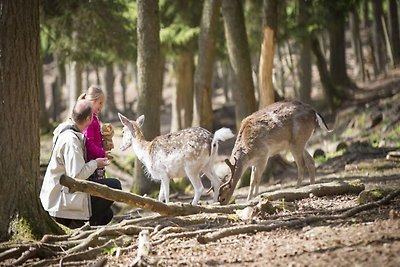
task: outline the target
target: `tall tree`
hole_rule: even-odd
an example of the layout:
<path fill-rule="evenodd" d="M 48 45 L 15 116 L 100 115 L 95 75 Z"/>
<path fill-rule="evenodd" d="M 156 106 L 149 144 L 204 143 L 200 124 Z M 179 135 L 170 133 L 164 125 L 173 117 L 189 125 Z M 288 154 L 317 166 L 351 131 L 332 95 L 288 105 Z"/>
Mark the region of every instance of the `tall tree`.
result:
<path fill-rule="evenodd" d="M 194 70 L 194 65 L 193 50 L 186 50 L 182 49 L 177 56 L 176 65 L 175 71 L 177 80 L 176 89 L 174 92 L 174 97 L 172 105 L 171 132 L 174 132 L 186 128 L 190 127 L 192 122 L 193 108 L 193 92 Z"/>
<path fill-rule="evenodd" d="M 356 60 L 357 65 L 358 65 L 356 74 L 360 77 L 361 77 L 364 82 L 365 80 L 365 72 L 364 59 L 362 51 L 362 45 L 360 33 L 360 19 L 356 8 L 353 8 L 350 12 L 349 21 L 351 33 L 351 41 Z"/>
<path fill-rule="evenodd" d="M 114 83 L 115 79 L 113 67 L 113 64 L 109 63 L 105 65 L 104 74 L 104 86 L 103 91 L 105 88 L 106 96 L 106 100 L 104 112 L 105 116 L 106 119 L 109 120 L 117 117 L 117 112 L 118 112 L 115 101 L 114 92 Z"/>
<path fill-rule="evenodd" d="M 399 22 L 398 5 L 400 4 L 398 1 L 394 0 L 388 0 L 388 23 L 389 33 L 391 44 L 393 56 L 393 62 L 395 66 L 400 64 L 400 39 Z"/>
<path fill-rule="evenodd" d="M 39 0 L 26 1 L 20 0 L 16 1 L 0 0 L 0 130 L 0 150 L 1 154 L 0 165 L 0 186 L 1 190 L 0 199 L 0 240 L 24 238 L 28 239 L 41 237 L 44 233 L 55 232 L 61 232 L 61 230 L 41 207 L 38 196 L 39 186 L 39 161 L 40 147 L 39 124 L 39 67 L 40 63 L 39 50 Z"/>
<path fill-rule="evenodd" d="M 326 61 L 324 56 L 319 42 L 317 38 L 314 35 L 311 39 L 311 47 L 314 54 L 316 58 L 316 63 L 319 73 L 322 86 L 324 90 L 326 102 L 327 102 L 329 110 L 333 112 L 335 105 L 338 101 L 338 95 L 336 91 L 336 88 L 329 73 Z"/>
<path fill-rule="evenodd" d="M 329 69 L 332 80 L 335 84 L 338 92 L 342 93 L 345 87 L 354 86 L 348 77 L 347 72 L 345 50 L 345 22 L 347 11 L 348 13 L 347 5 L 343 5 L 342 1 L 327 1 L 327 7 L 330 11 L 329 13 L 332 19 L 331 20 L 328 27 L 329 27 L 330 54 L 330 59 L 329 61 L 330 67 Z"/>
<path fill-rule="evenodd" d="M 138 107 L 137 114 L 145 114 L 145 122 L 142 128 L 145 138 L 151 140 L 160 134 L 160 123 L 161 85 L 161 68 L 160 63 L 161 59 L 160 42 L 160 24 L 158 0 L 137 0 L 138 18 L 137 32 L 138 42 L 137 46 L 138 50 L 138 58 L 137 62 L 138 72 L 138 88 L 139 92 L 138 101 Z M 149 193 L 152 186 L 148 179 L 145 176 L 143 166 L 137 158 L 135 164 L 135 174 L 132 191 L 140 194 Z"/>
<path fill-rule="evenodd" d="M 303 34 L 300 37 L 300 45 L 298 69 L 298 74 L 300 85 L 299 90 L 299 94 L 300 100 L 306 103 L 311 103 L 311 79 L 312 75 L 311 46 L 310 37 L 309 33 L 307 29 L 309 21 L 310 13 L 310 1 L 304 0 L 298 0 L 299 7 L 298 20 L 298 24 Z"/>
<path fill-rule="evenodd" d="M 256 110 L 256 104 L 254 90 L 254 86 L 252 78 L 252 73 L 250 55 L 246 32 L 242 2 L 239 0 L 223 0 L 222 5 L 222 10 L 224 22 L 224 26 L 227 43 L 230 62 L 234 73 L 235 82 L 233 86 L 233 94 L 236 105 L 235 108 L 237 129 L 239 129 L 241 121 Z"/>
<path fill-rule="evenodd" d="M 266 106 L 275 102 L 274 91 L 275 91 L 272 79 L 273 63 L 274 60 L 275 44 L 277 32 L 278 0 L 264 0 L 263 5 L 263 40 L 261 48 L 261 52 L 259 66 L 259 88 L 260 94 L 259 107 L 260 109 Z"/>
<path fill-rule="evenodd" d="M 217 31 L 219 12 L 221 4 L 221 0 L 207 0 L 204 2 L 199 39 L 199 52 L 198 60 L 194 76 L 194 96 L 195 98 L 193 119 L 192 126 L 200 126 L 209 130 L 212 130 L 213 126 L 213 118 L 211 98 L 211 85 L 215 53 L 216 33 Z"/>
<path fill-rule="evenodd" d="M 375 76 L 385 71 L 386 67 L 386 50 L 384 34 L 382 21 L 383 15 L 383 11 L 382 0 L 372 0 L 373 14 L 373 25 L 372 36 L 374 56 L 375 61 L 374 68 Z"/>

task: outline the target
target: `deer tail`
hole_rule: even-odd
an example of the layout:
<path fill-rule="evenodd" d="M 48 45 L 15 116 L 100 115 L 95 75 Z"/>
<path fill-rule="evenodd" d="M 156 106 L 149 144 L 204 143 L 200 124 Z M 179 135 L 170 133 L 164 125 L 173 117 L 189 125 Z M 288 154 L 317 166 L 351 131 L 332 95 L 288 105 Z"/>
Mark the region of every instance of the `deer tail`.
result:
<path fill-rule="evenodd" d="M 211 146 L 210 156 L 216 155 L 218 152 L 218 145 L 219 141 L 225 141 L 233 137 L 234 137 L 234 135 L 230 129 L 225 127 L 218 130 L 214 133 L 214 136 L 212 141 Z"/>
<path fill-rule="evenodd" d="M 319 126 L 323 129 L 328 132 L 332 132 L 334 130 L 330 130 L 327 125 L 324 119 L 320 113 L 316 112 L 316 115 Z"/>

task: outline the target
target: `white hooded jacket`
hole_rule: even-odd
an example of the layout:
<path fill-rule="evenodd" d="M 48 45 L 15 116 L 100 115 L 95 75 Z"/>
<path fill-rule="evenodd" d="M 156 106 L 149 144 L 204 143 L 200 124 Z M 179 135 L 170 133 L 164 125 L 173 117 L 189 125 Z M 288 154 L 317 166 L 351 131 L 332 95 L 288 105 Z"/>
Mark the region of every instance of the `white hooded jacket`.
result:
<path fill-rule="evenodd" d="M 85 180 L 97 169 L 97 162 L 94 160 L 85 163 L 85 147 L 83 134 L 77 128 L 71 120 L 60 125 L 54 130 L 53 147 L 52 153 L 44 178 L 40 194 L 40 199 L 43 207 L 51 216 L 55 217 L 71 219 L 86 220 L 90 219 L 91 213 L 90 198 L 88 194 L 81 192 L 70 193 L 68 188 L 60 184 L 60 176 L 64 174 L 75 179 Z M 77 130 L 70 129 L 61 131 L 67 127 L 73 127 Z"/>

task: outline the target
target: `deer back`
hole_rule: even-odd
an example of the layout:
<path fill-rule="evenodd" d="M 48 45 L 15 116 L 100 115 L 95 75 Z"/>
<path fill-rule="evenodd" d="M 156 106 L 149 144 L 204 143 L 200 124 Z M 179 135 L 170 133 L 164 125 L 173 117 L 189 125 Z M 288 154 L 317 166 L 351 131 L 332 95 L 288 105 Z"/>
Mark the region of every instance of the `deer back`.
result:
<path fill-rule="evenodd" d="M 180 131 L 159 136 L 152 141 L 149 147 L 149 154 L 151 166 L 148 166 L 151 173 L 151 169 L 163 170 L 171 176 L 179 176 L 184 175 L 184 168 L 194 168 L 199 170 L 207 164 L 210 158 L 211 145 L 213 134 L 206 130 L 200 127 L 194 127 L 192 128 L 188 128 Z"/>
<path fill-rule="evenodd" d="M 316 126 L 316 114 L 312 107 L 298 101 L 281 101 L 270 105 L 265 108 L 254 113 L 247 117 L 242 121 L 236 142 L 231 155 L 230 161 L 236 169 L 235 176 L 241 176 L 244 171 L 255 162 L 261 159 L 265 159 L 287 149 L 292 145 L 296 144 L 303 145 L 307 142 Z"/>

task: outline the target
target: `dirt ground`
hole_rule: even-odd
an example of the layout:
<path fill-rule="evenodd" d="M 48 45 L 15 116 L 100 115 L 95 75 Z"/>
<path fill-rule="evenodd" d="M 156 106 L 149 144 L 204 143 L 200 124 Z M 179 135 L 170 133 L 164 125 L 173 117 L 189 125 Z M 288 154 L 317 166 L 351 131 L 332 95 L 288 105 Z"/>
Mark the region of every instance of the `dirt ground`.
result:
<path fill-rule="evenodd" d="M 148 260 L 149 266 L 400 266 L 400 213 L 400 198 L 398 197 L 388 205 L 381 206 L 360 213 L 355 216 L 342 220 L 324 221 L 313 224 L 301 224 L 292 228 L 281 228 L 271 231 L 236 235 L 223 238 L 215 242 L 204 244 L 199 243 L 195 237 L 169 239 L 158 245 L 153 246 Z M 365 159 L 361 157 L 357 159 L 360 165 L 370 166 L 366 169 L 359 169 L 355 171 L 342 171 L 333 175 L 319 176 L 319 182 L 325 182 L 337 179 L 349 181 L 357 180 L 365 184 L 367 189 L 378 187 L 400 188 L 400 163 L 388 161 L 383 157 L 378 157 L 374 159 Z M 329 197 L 312 197 L 294 202 L 295 211 L 282 211 L 273 216 L 294 215 L 298 213 L 300 217 L 310 213 L 317 215 L 329 211 L 358 206 L 357 195 L 342 195 Z M 118 257 L 112 256 L 107 257 L 108 266 L 128 266 L 136 256 L 136 248 Z M 291 188 L 293 182 L 268 187 L 264 184 L 263 191 L 272 191 L 279 187 Z M 235 194 L 239 203 L 246 195 L 247 188 L 240 188 Z M 212 228 L 214 218 L 210 218 L 210 225 L 205 224 L 196 227 L 203 229 Z M 261 218 L 256 216 L 251 222 L 263 223 L 268 217 Z M 382 166 L 387 166 L 378 172 L 374 166 Z M 247 222 L 239 222 L 234 225 L 243 225 Z"/>

